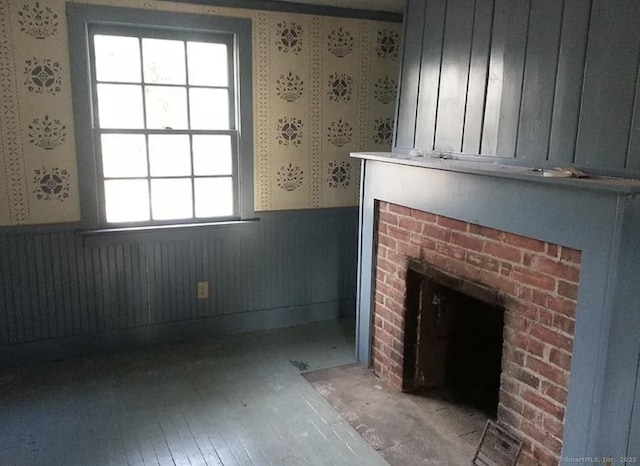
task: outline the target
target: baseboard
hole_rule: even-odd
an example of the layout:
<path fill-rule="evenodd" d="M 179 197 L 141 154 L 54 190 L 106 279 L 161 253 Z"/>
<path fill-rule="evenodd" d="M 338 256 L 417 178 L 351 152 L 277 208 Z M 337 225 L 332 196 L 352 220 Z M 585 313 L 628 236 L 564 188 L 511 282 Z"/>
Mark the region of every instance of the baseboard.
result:
<path fill-rule="evenodd" d="M 155 345 L 177 342 L 192 338 L 211 337 L 244 332 L 294 326 L 316 321 L 337 319 L 349 314 L 347 310 L 353 307 L 352 299 L 329 302 L 239 313 L 192 320 L 175 322 L 71 337 L 47 340 L 0 347 L 0 367 L 10 367 L 73 358 L 93 354 L 133 350 Z"/>

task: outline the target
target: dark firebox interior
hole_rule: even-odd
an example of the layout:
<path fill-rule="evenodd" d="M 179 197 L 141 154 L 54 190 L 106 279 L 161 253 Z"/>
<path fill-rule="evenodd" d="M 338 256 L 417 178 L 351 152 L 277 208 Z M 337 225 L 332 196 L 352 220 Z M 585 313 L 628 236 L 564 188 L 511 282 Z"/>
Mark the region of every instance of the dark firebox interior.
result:
<path fill-rule="evenodd" d="M 492 293 L 482 293 L 486 300 L 481 300 L 438 282 L 417 271 L 410 270 L 407 279 L 407 297 L 404 370 L 404 387 L 406 391 L 442 396 L 456 403 L 473 406 L 494 416 L 497 410 L 500 381 L 503 332 L 504 310 L 492 301 Z M 465 288 L 462 281 L 454 279 L 446 283 L 461 289 Z"/>

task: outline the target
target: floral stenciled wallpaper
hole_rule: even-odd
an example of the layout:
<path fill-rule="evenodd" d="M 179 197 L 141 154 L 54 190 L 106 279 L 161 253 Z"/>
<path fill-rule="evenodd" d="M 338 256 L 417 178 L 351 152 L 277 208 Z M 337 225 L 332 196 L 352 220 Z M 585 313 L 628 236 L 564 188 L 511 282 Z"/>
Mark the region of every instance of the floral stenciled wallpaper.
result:
<path fill-rule="evenodd" d="M 361 150 L 389 150 L 391 143 L 400 53 L 400 24 L 366 20 L 227 8 L 149 0 L 76 0 L 85 3 L 214 15 L 248 17 L 253 21 L 253 71 L 255 209 L 259 211 L 314 208 L 357 205 L 359 184 L 359 165 L 349 157 L 349 152 Z M 59 223 L 78 221 L 80 216 L 66 22 L 64 0 L 0 0 L 0 89 L 2 101 L 0 112 L 0 225 Z"/>

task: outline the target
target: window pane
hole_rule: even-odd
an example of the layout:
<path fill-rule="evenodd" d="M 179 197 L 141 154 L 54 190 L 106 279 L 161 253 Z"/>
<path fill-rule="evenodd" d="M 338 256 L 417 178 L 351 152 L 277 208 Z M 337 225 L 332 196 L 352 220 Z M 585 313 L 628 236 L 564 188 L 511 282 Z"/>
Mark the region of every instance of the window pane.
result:
<path fill-rule="evenodd" d="M 182 88 L 166 87 L 149 86 L 145 87 L 147 127 L 153 129 L 187 129 L 187 113 L 186 90 Z"/>
<path fill-rule="evenodd" d="M 232 160 L 232 155 L 231 136 L 227 135 L 193 135 L 193 142 L 194 170 L 195 175 L 231 175 L 233 171 Z"/>
<path fill-rule="evenodd" d="M 149 135 L 149 142 L 150 170 L 152 176 L 187 176 L 191 175 L 191 164 L 189 135 Z"/>
<path fill-rule="evenodd" d="M 142 105 L 142 100 L 141 87 L 137 85 L 99 84 L 97 86 L 99 118 L 99 128 L 120 128 L 124 129 L 135 128 L 144 128 Z"/>
<path fill-rule="evenodd" d="M 195 179 L 195 200 L 196 204 L 195 213 L 198 218 L 208 217 L 229 216 L 233 215 L 233 185 L 231 176 L 222 178 L 201 178 Z"/>
<path fill-rule="evenodd" d="M 107 222 L 112 223 L 139 221 L 145 221 L 149 220 L 149 204 L 148 185 L 146 180 L 106 180 L 104 185 L 105 189 L 105 204 L 106 218 Z"/>
<path fill-rule="evenodd" d="M 148 39 L 142 39 L 144 71 L 144 82 L 149 83 L 176 84 L 186 84 L 185 56 L 184 55 L 184 42 L 172 40 Z"/>
<path fill-rule="evenodd" d="M 229 104 L 228 91 L 224 89 L 190 89 L 190 97 L 191 129 L 229 129 Z"/>
<path fill-rule="evenodd" d="M 219 86 L 228 86 L 228 65 L 227 46 L 224 44 L 218 44 L 195 42 L 187 42 L 187 49 L 189 76 L 189 85 Z"/>
<path fill-rule="evenodd" d="M 101 137 L 103 176 L 109 178 L 143 177 L 147 176 L 146 144 L 144 135 L 138 134 L 103 134 Z"/>
<path fill-rule="evenodd" d="M 155 220 L 180 219 L 192 218 L 192 184 L 191 179 L 155 179 L 151 181 L 152 203 L 152 215 Z"/>
<path fill-rule="evenodd" d="M 96 78 L 99 81 L 132 82 L 141 82 L 140 54 L 138 38 L 106 35 L 94 35 Z"/>

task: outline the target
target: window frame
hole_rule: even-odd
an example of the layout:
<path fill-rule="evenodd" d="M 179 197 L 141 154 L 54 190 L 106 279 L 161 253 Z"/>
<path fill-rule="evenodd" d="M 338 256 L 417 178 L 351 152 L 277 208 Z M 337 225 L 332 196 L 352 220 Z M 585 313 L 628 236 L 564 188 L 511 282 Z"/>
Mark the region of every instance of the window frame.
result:
<path fill-rule="evenodd" d="M 233 221 L 249 219 L 255 216 L 253 201 L 253 181 L 252 74 L 251 19 L 189 14 L 76 4 L 67 4 L 67 11 L 71 75 L 82 224 L 85 229 L 101 229 L 144 228 L 217 224 Z M 95 63 L 93 51 L 93 35 L 107 30 L 114 31 L 149 31 L 145 37 L 174 35 L 178 40 L 188 40 L 200 36 L 224 36 L 230 38 L 233 69 L 230 69 L 230 111 L 236 114 L 230 122 L 230 130 L 219 130 L 220 134 L 237 132 L 237 140 L 235 146 L 232 140 L 234 177 L 234 215 L 222 217 L 192 218 L 173 220 L 155 220 L 120 223 L 106 222 L 101 157 L 98 147 L 100 134 L 111 131 L 97 127 L 97 95 L 95 91 L 96 79 L 91 73 Z M 173 134 L 194 134 L 197 130 L 168 130 Z M 141 131 L 146 134 L 156 131 L 145 128 Z M 191 179 L 196 179 L 192 172 Z M 214 130 L 204 132 L 211 134 Z"/>

